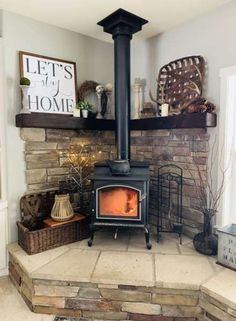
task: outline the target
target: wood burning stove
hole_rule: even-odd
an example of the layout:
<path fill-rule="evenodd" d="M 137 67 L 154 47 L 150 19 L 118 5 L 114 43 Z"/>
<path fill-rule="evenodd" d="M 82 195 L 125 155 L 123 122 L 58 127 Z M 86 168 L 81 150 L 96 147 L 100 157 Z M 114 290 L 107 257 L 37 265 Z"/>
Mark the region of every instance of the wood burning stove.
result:
<path fill-rule="evenodd" d="M 89 247 L 93 244 L 94 232 L 97 228 L 106 226 L 118 228 L 121 227 L 139 227 L 144 228 L 147 248 L 152 248 L 149 239 L 148 210 L 149 188 L 149 166 L 147 162 L 138 162 L 130 161 L 130 75 L 130 43 L 133 34 L 142 29 L 142 27 L 147 21 L 122 9 L 119 9 L 98 23 L 101 26 L 103 26 L 105 32 L 112 34 L 115 48 L 114 52 L 115 56 L 115 107 L 116 129 L 117 160 L 101 162 L 95 164 L 94 173 L 91 177 L 92 184 L 91 225 L 91 238 L 88 242 Z"/>

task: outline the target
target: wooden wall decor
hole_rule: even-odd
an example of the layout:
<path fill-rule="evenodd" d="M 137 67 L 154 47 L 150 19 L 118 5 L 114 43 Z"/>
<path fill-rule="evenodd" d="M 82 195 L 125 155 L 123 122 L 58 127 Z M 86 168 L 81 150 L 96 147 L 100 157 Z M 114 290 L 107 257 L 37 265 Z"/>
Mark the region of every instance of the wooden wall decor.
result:
<path fill-rule="evenodd" d="M 150 96 L 151 100 L 161 105 L 163 103 L 168 103 L 171 107 L 172 113 L 177 114 L 181 112 L 185 107 L 191 101 L 202 94 L 203 81 L 205 72 L 205 59 L 201 56 L 197 55 L 195 56 L 190 56 L 181 58 L 171 62 L 163 66 L 160 70 L 159 75 L 157 81 L 157 90 L 155 100 L 150 91 Z"/>

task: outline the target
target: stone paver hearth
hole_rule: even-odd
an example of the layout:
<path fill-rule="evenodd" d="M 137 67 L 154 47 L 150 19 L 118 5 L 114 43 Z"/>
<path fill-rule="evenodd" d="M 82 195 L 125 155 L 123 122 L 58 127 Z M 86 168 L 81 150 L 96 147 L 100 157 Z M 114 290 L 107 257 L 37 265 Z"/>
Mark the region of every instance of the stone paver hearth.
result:
<path fill-rule="evenodd" d="M 46 264 L 41 267 L 32 273 L 31 276 L 34 278 L 39 278 L 53 280 L 73 281 L 86 282 L 90 282 L 92 275 L 93 271 L 95 268 L 97 260 L 99 256 L 99 251 L 91 251 L 89 252 L 84 250 L 76 249 L 68 249 L 68 251 Z"/>
<path fill-rule="evenodd" d="M 202 256 L 188 255 L 155 255 L 156 277 L 156 283 L 157 285 L 161 284 L 163 287 L 170 288 L 175 288 L 195 290 L 199 288 L 201 284 L 214 274 L 214 271 L 207 257 Z"/>
<path fill-rule="evenodd" d="M 142 286 L 154 286 L 155 282 L 154 277 L 154 268 L 152 255 L 148 253 L 133 253 L 121 252 L 110 252 L 102 252 L 94 271 L 92 278 L 92 282 L 102 283 L 109 284 L 125 284 L 129 285 Z"/>
<path fill-rule="evenodd" d="M 84 317 L 101 320 L 106 319 L 113 320 L 121 318 L 125 320 L 145 320 L 144 314 L 152 316 L 152 320 L 180 320 L 181 316 L 188 320 L 198 320 L 207 314 L 208 319 L 201 320 L 219 320 L 218 315 L 225 321 L 231 321 L 236 320 L 236 298 L 235 293 L 236 273 L 216 265 L 215 259 L 196 253 L 192 245 L 192 241 L 186 237 L 183 238 L 183 245 L 179 245 L 179 239 L 174 235 L 166 233 L 159 244 L 153 238 L 153 247 L 151 251 L 146 250 L 143 234 L 138 231 L 120 232 L 116 241 L 112 234 L 101 231 L 96 234 L 94 244 L 90 249 L 87 245 L 87 240 L 75 243 L 29 257 L 16 243 L 9 246 L 10 260 L 10 275 L 23 297 L 34 312 Z"/>
<path fill-rule="evenodd" d="M 202 287 L 202 291 L 207 294 L 212 296 L 213 297 L 217 300 L 221 300 L 224 304 L 228 305 L 229 303 L 236 311 L 236 272 L 228 269 L 224 269 L 224 270 L 217 274 L 214 278 L 210 278 Z M 224 293 L 223 297 L 222 293 Z M 236 313 L 235 316 L 236 318 Z"/>

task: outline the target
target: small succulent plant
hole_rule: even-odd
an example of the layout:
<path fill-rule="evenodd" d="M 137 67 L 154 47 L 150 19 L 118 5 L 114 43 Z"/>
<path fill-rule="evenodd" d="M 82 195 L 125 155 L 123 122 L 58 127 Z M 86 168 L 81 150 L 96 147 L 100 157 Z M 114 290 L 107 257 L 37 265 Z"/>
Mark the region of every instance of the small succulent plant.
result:
<path fill-rule="evenodd" d="M 89 103 L 90 102 L 83 100 L 85 101 L 79 101 L 76 106 L 77 109 L 92 111 L 93 109 L 93 105 Z"/>
<path fill-rule="evenodd" d="M 21 77 L 20 81 L 20 85 L 23 86 L 30 86 L 31 83 L 30 79 L 29 79 L 25 77 Z"/>

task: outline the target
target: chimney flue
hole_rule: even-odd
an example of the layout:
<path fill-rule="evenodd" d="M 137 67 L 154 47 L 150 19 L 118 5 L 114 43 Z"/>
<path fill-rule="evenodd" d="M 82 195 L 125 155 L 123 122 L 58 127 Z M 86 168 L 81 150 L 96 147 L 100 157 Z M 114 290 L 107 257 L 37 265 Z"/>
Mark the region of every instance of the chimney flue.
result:
<path fill-rule="evenodd" d="M 98 25 L 102 26 L 105 32 L 112 34 L 112 38 L 114 39 L 114 49 L 115 71 L 115 107 L 116 129 L 117 159 L 126 160 L 130 160 L 130 82 L 130 43 L 133 34 L 141 30 L 143 25 L 147 23 L 148 21 L 137 16 L 122 9 L 119 9 L 98 23 Z"/>

